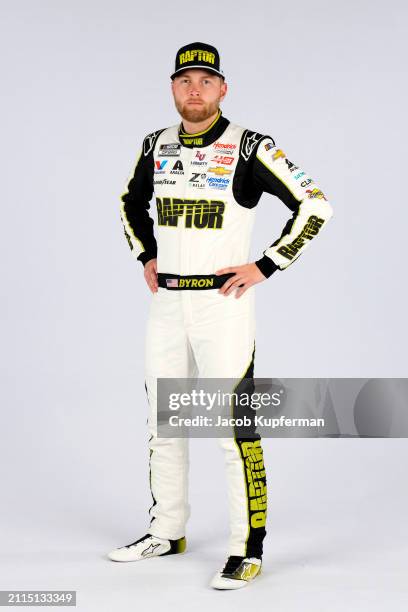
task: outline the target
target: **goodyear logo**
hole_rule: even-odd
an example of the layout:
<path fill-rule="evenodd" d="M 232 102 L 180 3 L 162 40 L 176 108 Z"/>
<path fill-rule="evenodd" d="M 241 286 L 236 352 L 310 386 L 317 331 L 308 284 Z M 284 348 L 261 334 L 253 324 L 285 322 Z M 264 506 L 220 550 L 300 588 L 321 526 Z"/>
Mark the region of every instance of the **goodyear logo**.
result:
<path fill-rule="evenodd" d="M 179 64 L 182 65 L 188 62 L 198 61 L 202 61 L 207 63 L 214 64 L 215 62 L 215 54 L 204 50 L 197 49 L 195 50 L 189 50 L 179 55 Z"/>
<path fill-rule="evenodd" d="M 211 173 L 215 174 L 219 176 L 228 175 L 232 173 L 232 170 L 217 166 L 218 167 L 213 167 L 208 169 L 208 172 Z"/>
<path fill-rule="evenodd" d="M 310 240 L 317 235 L 324 222 L 324 220 L 312 214 L 309 218 L 306 224 L 301 232 L 293 242 L 289 244 L 286 244 L 277 249 L 278 254 L 279 253 L 291 261 L 302 247 L 303 247 L 307 240 Z"/>
<path fill-rule="evenodd" d="M 202 199 L 198 200 L 190 199 L 168 198 L 158 198 L 157 196 L 156 200 L 158 215 L 158 225 L 172 227 L 178 227 L 178 223 L 180 218 L 184 220 L 184 228 L 210 229 L 221 229 L 223 222 L 223 216 L 225 208 L 225 203 L 217 200 L 206 200 Z"/>

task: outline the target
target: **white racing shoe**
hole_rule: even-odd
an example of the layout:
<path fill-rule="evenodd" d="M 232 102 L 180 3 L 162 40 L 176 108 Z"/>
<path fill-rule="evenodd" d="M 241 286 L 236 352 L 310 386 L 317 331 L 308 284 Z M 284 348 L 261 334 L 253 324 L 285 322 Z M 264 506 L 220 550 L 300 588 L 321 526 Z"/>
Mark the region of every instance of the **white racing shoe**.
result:
<path fill-rule="evenodd" d="M 261 571 L 262 560 L 257 558 L 247 558 L 236 556 L 230 556 L 222 570 L 216 573 L 210 584 L 211 588 L 222 590 L 231 590 L 245 587 L 259 575 Z"/>
<path fill-rule="evenodd" d="M 120 562 L 128 562 L 137 561 L 152 557 L 183 553 L 186 549 L 186 540 L 184 537 L 176 540 L 172 540 L 159 538 L 150 534 L 146 534 L 145 536 L 130 544 L 112 551 L 108 555 L 110 560 Z"/>

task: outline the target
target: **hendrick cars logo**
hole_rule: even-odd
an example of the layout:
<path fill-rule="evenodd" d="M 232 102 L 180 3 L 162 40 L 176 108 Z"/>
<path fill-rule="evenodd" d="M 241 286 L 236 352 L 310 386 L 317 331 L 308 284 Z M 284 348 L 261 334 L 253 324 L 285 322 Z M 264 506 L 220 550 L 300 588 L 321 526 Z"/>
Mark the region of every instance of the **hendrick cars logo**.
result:
<path fill-rule="evenodd" d="M 228 143 L 222 143 L 217 141 L 213 144 L 213 148 L 216 150 L 225 150 L 232 151 L 236 149 L 236 144 Z"/>

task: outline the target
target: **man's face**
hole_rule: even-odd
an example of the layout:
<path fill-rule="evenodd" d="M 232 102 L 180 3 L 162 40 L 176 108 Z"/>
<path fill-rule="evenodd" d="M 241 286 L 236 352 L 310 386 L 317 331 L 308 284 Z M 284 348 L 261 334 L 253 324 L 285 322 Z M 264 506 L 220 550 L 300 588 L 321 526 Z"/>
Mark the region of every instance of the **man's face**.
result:
<path fill-rule="evenodd" d="M 172 81 L 172 90 L 176 107 L 182 118 L 193 123 L 199 123 L 214 115 L 218 110 L 220 102 L 224 99 L 227 91 L 227 87 L 222 78 L 210 72 L 199 69 L 190 69 L 184 71 Z"/>

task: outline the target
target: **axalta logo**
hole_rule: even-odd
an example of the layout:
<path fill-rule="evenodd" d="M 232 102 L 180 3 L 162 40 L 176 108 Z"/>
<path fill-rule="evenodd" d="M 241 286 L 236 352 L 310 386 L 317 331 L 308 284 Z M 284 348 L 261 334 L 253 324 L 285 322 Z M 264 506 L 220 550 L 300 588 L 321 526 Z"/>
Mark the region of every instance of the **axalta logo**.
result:
<path fill-rule="evenodd" d="M 237 145 L 236 144 L 228 143 L 223 143 L 218 141 L 213 144 L 213 148 L 216 150 L 227 150 L 231 151 L 235 150 Z"/>
<path fill-rule="evenodd" d="M 184 219 L 184 228 L 211 229 L 221 229 L 223 224 L 223 217 L 225 206 L 224 201 L 200 199 L 183 199 L 166 197 L 162 198 L 157 197 L 156 199 L 158 218 L 158 225 L 164 226 L 177 227 L 179 218 Z"/>
<path fill-rule="evenodd" d="M 199 49 L 189 50 L 179 55 L 179 64 L 181 65 L 188 62 L 192 62 L 197 60 L 213 64 L 215 63 L 215 55 L 214 53 Z"/>
<path fill-rule="evenodd" d="M 307 240 L 310 240 L 317 235 L 324 222 L 324 220 L 314 215 L 309 217 L 307 222 L 303 229 L 292 243 L 286 244 L 277 249 L 277 252 L 291 261 L 302 247 L 303 247 Z"/>
<path fill-rule="evenodd" d="M 219 176 L 228 175 L 232 173 L 232 170 L 224 168 L 225 167 L 216 166 L 218 167 L 214 167 L 208 168 L 208 172 L 211 173 L 215 174 Z"/>
<path fill-rule="evenodd" d="M 184 173 L 183 165 L 181 161 L 182 160 L 177 160 L 174 165 L 172 171 L 171 169 L 170 174 L 176 174 L 183 175 Z"/>

